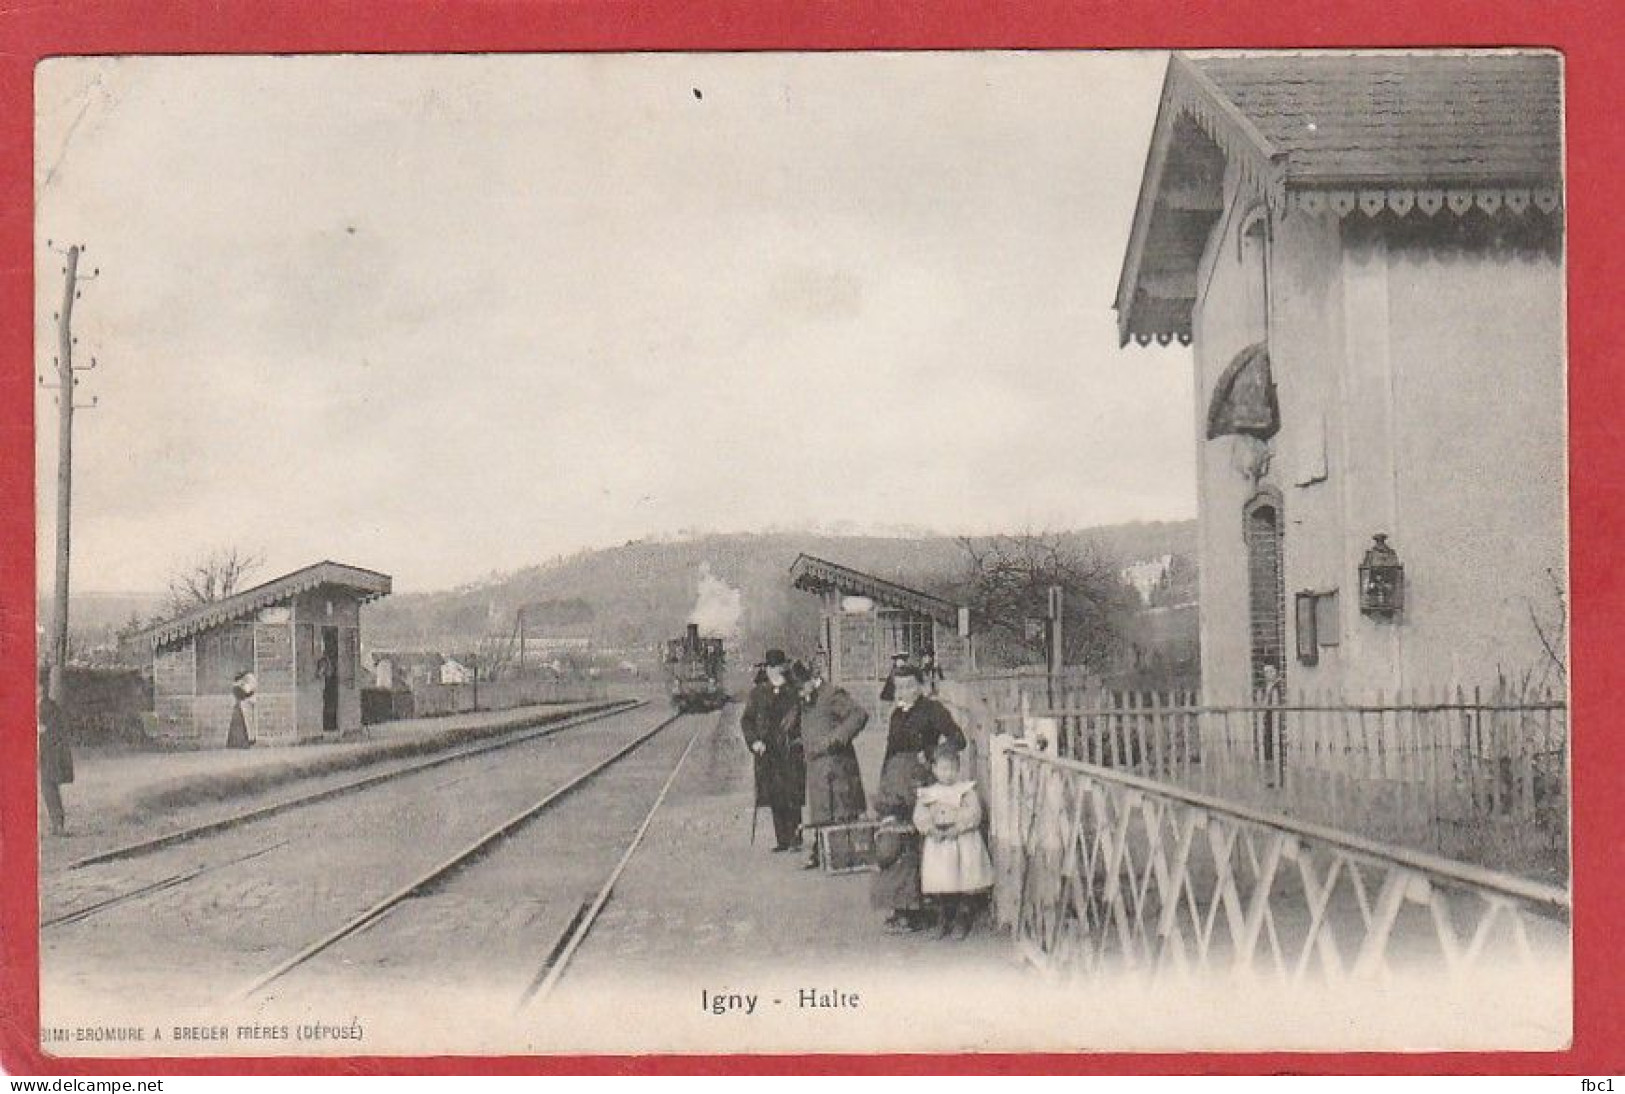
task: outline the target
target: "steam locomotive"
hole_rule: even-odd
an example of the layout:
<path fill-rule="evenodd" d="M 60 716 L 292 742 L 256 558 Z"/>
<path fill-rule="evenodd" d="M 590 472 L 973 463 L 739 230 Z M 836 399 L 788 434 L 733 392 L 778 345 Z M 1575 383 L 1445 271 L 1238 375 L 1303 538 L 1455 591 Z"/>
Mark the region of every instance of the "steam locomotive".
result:
<path fill-rule="evenodd" d="M 684 636 L 668 640 L 665 661 L 670 681 L 670 690 L 674 707 L 683 712 L 718 710 L 727 702 L 729 697 L 724 688 L 725 657 L 723 640 L 719 638 L 701 638 L 697 624 L 690 623 Z"/>

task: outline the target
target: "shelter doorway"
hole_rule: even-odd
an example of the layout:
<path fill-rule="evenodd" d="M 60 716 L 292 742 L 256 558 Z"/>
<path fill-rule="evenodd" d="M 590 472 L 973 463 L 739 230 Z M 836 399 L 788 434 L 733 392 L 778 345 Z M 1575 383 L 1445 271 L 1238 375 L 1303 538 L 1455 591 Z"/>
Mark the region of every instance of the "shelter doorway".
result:
<path fill-rule="evenodd" d="M 322 626 L 321 631 L 322 648 L 321 663 L 324 667 L 322 678 L 322 727 L 324 733 L 336 733 L 339 728 L 339 687 L 340 683 L 339 660 L 339 628 L 332 626 Z"/>

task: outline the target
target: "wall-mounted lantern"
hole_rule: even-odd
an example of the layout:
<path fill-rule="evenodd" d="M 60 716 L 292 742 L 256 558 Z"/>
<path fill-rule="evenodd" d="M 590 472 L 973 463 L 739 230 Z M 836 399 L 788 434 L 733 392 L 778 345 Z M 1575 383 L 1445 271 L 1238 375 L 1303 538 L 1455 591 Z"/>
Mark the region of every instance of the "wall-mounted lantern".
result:
<path fill-rule="evenodd" d="M 1404 606 L 1404 572 L 1397 553 L 1387 543 L 1387 534 L 1375 534 L 1373 545 L 1367 550 L 1359 567 L 1360 609 L 1362 613 L 1383 618 L 1391 618 L 1401 612 Z"/>

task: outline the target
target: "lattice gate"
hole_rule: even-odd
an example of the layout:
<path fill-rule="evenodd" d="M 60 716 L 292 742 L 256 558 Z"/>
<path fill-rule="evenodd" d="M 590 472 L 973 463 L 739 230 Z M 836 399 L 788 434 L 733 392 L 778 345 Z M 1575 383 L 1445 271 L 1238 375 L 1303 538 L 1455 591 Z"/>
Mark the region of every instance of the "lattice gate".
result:
<path fill-rule="evenodd" d="M 1000 868 L 999 907 L 1025 957 L 1057 976 L 1127 971 L 1153 980 L 1222 973 L 1286 983 L 1382 978 L 1397 968 L 1461 977 L 1477 970 L 1499 970 L 1568 960 L 1570 902 L 1562 889 L 1299 823 L 1118 772 L 1015 748 L 1001 748 L 994 757 L 994 833 Z"/>

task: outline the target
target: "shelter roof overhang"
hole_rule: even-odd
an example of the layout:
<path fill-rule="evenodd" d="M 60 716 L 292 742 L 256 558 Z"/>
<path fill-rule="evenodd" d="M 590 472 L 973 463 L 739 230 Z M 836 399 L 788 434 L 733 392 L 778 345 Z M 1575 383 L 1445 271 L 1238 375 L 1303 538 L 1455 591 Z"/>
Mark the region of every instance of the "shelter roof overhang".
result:
<path fill-rule="evenodd" d="M 204 604 L 137 634 L 134 639 L 153 648 L 171 645 L 206 630 L 242 619 L 262 609 L 283 603 L 301 594 L 324 586 L 342 589 L 364 603 L 389 594 L 392 590 L 392 578 L 386 574 L 332 561 L 322 561 L 222 599 Z"/>
<path fill-rule="evenodd" d="M 793 586 L 806 592 L 821 593 L 833 591 L 843 594 L 867 597 L 884 606 L 909 610 L 929 617 L 948 626 L 956 626 L 958 619 L 958 606 L 942 598 L 917 590 L 813 556 L 801 554 L 792 565 L 790 571 Z"/>

